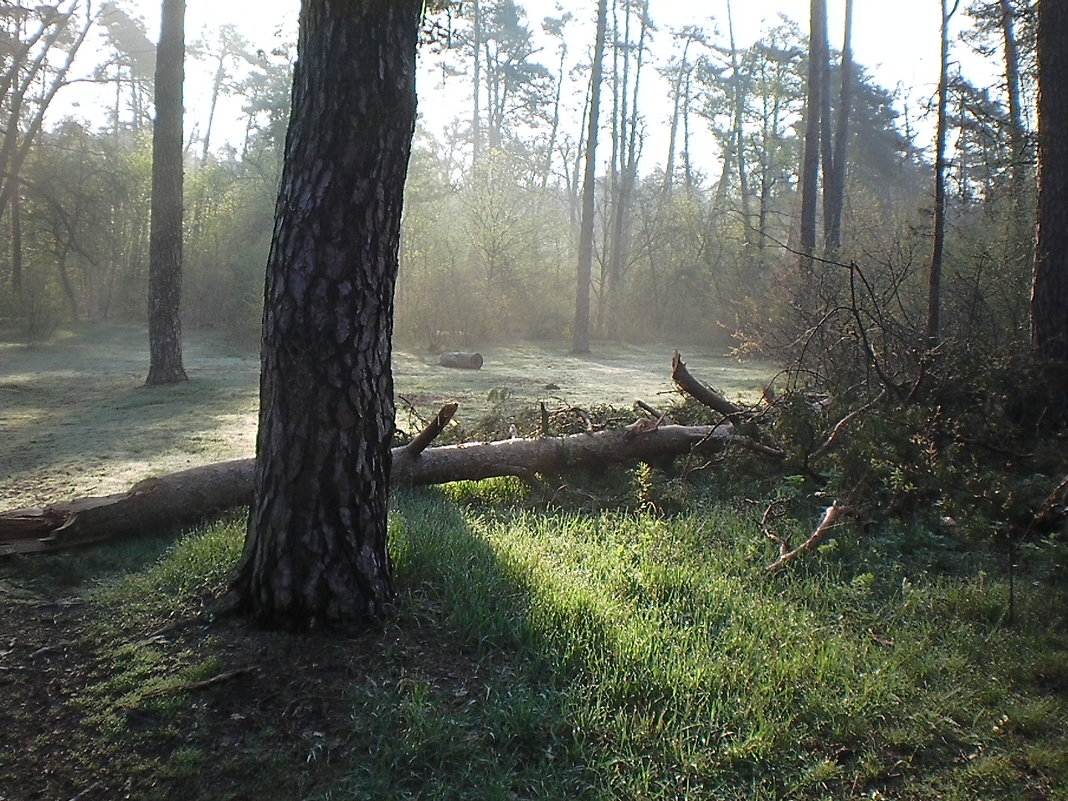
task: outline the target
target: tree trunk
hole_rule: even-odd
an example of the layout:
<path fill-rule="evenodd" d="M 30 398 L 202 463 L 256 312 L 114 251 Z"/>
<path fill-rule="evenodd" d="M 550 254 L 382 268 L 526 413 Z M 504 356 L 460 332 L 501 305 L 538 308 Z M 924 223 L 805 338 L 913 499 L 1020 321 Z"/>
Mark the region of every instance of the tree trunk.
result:
<path fill-rule="evenodd" d="M 799 266 L 802 273 L 802 295 L 808 290 L 804 285 L 812 270 L 816 239 L 817 204 L 820 152 L 821 80 L 821 67 L 826 55 L 822 45 L 825 41 L 826 17 L 825 0 L 811 0 L 810 12 L 809 60 L 807 82 L 808 87 L 805 114 L 806 123 L 801 174 L 801 210 L 799 244 Z"/>
<path fill-rule="evenodd" d="M 959 0 L 955 0 L 952 10 L 948 6 L 948 0 L 941 0 L 942 17 L 941 30 L 940 73 L 936 130 L 935 156 L 934 227 L 932 256 L 929 273 L 929 298 L 927 324 L 927 341 L 930 348 L 936 347 L 941 339 L 941 289 L 945 228 L 945 187 L 947 119 L 949 52 L 949 23 L 959 4 Z"/>
<path fill-rule="evenodd" d="M 828 258 L 834 258 L 841 244 L 841 222 L 843 213 L 847 164 L 848 135 L 853 93 L 853 63 L 851 43 L 853 8 L 853 0 L 846 0 L 843 42 L 840 69 L 841 82 L 838 106 L 836 110 L 834 133 L 828 176 L 824 190 L 824 247 Z"/>
<path fill-rule="evenodd" d="M 161 385 L 188 380 L 182 363 L 181 308 L 183 195 L 183 107 L 185 0 L 163 0 L 160 38 L 158 46 L 155 79 L 155 100 L 156 116 L 153 128 L 153 149 L 148 320 L 150 345 L 150 364 L 146 384 Z"/>
<path fill-rule="evenodd" d="M 752 243 L 752 223 L 744 135 L 746 101 L 748 90 L 748 79 L 742 75 L 739 62 L 734 29 L 731 2 L 727 2 L 727 12 L 734 101 L 733 113 L 734 121 L 730 143 L 726 149 L 729 155 L 725 155 L 723 170 L 724 177 L 729 174 L 732 161 L 736 162 L 739 182 L 739 190 L 743 228 L 743 240 L 747 245 Z"/>
<path fill-rule="evenodd" d="M 394 431 L 391 338 L 403 192 L 414 129 L 416 52 L 422 4 L 419 0 L 305 0 L 302 7 L 291 116 L 273 240 L 267 268 L 258 441 L 253 500 L 243 558 L 234 584 L 241 608 L 262 625 L 295 629 L 364 622 L 380 614 L 395 596 L 386 542 L 391 437 Z"/>
<path fill-rule="evenodd" d="M 552 169 L 554 154 L 558 140 L 561 114 L 562 90 L 566 75 L 567 44 L 564 34 L 564 29 L 567 19 L 566 15 L 559 20 L 560 54 L 555 81 L 553 109 L 549 138 L 547 143 L 540 184 L 543 191 L 547 188 Z"/>
<path fill-rule="evenodd" d="M 480 106 L 480 95 L 482 80 L 482 28 L 480 0 L 472 0 L 472 25 L 473 75 L 472 98 L 471 136 L 472 146 L 472 173 L 477 169 L 481 161 L 482 139 L 482 122 Z"/>
<path fill-rule="evenodd" d="M 1041 358 L 1068 364 L 1068 56 L 1068 4 L 1053 0 L 1041 0 L 1038 4 L 1039 21 L 1038 38 L 1039 86 L 1038 133 L 1039 191 L 1038 231 L 1034 265 L 1031 306 L 1031 335 L 1034 348 Z"/>
<path fill-rule="evenodd" d="M 17 191 L 12 193 L 11 200 L 11 232 L 10 246 L 12 275 L 11 276 L 12 290 L 16 297 L 22 295 L 23 285 L 23 249 L 21 211 L 22 206 L 21 193 Z"/>
<path fill-rule="evenodd" d="M 1009 136 L 1012 162 L 1011 167 L 1013 203 L 1019 206 L 1023 199 L 1023 188 L 1025 184 L 1027 145 L 1025 127 L 1024 129 L 1019 49 L 1015 32 L 1015 16 L 1011 0 L 1000 0 L 1002 34 L 1003 36 L 1006 86 L 1009 111 Z"/>
<path fill-rule="evenodd" d="M 637 177 L 637 165 L 640 147 L 638 132 L 640 121 L 638 110 L 639 98 L 648 30 L 648 0 L 640 8 L 640 32 L 636 46 L 630 42 L 629 9 L 626 13 L 628 21 L 623 47 L 624 64 L 629 64 L 631 48 L 636 50 L 633 82 L 628 99 L 629 67 L 624 69 L 623 91 L 624 95 L 618 127 L 619 149 L 617 177 L 612 214 L 612 225 L 607 277 L 603 291 L 606 297 L 607 315 L 605 333 L 613 337 L 622 337 L 624 322 L 620 319 L 624 279 L 629 259 L 630 241 L 628 222 L 631 201 Z"/>
<path fill-rule="evenodd" d="M 507 476 L 559 475 L 576 468 L 589 468 L 713 452 L 736 443 L 774 458 L 780 455 L 739 434 L 730 424 L 715 426 L 656 425 L 652 419 L 644 419 L 626 428 L 565 436 L 464 444 L 423 449 L 424 441 L 392 449 L 392 486 L 405 487 Z M 99 498 L 83 498 L 38 509 L 20 509 L 0 513 L 0 555 L 49 551 L 187 526 L 226 509 L 251 503 L 255 460 L 245 459 L 211 464 L 142 481 L 127 492 Z M 325 591 L 318 577 L 319 559 L 328 560 L 335 549 L 329 548 L 318 557 L 315 551 L 302 552 L 309 568 L 301 577 Z M 293 533 L 319 539 L 316 528 Z M 248 562 L 242 567 L 242 581 L 247 581 Z M 279 555 L 288 565 L 293 561 L 291 555 Z M 325 573 L 334 572 L 327 563 Z M 358 575 L 360 567 L 350 568 Z"/>
<path fill-rule="evenodd" d="M 600 89 L 607 22 L 607 0 L 599 0 L 593 65 L 591 71 L 590 96 L 579 241 L 575 316 L 572 351 L 577 354 L 585 354 L 590 352 L 590 293 L 592 273 L 595 202 L 595 177 L 599 122 Z"/>

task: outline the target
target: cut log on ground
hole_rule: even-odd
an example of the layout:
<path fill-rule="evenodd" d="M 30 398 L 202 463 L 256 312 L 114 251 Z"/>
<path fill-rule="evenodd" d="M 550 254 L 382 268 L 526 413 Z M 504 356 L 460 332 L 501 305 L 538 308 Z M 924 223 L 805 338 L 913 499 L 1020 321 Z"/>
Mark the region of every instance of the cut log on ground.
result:
<path fill-rule="evenodd" d="M 483 366 L 484 362 L 483 356 L 479 353 L 475 352 L 447 352 L 440 355 L 439 360 L 439 364 L 444 367 L 453 368 L 479 370 Z"/>
<path fill-rule="evenodd" d="M 21 509 L 0 513 L 0 556 L 18 553 L 53 551 L 81 545 L 192 525 L 213 514 L 250 503 L 254 460 L 244 459 L 202 466 L 142 481 L 125 493 L 53 504 L 41 509 Z M 728 424 L 716 426 L 657 425 L 656 421 L 643 419 L 626 428 L 539 439 L 522 439 L 433 447 L 420 451 L 405 445 L 393 449 L 393 487 L 406 487 L 503 476 L 533 477 L 537 474 L 560 474 L 572 469 L 623 464 L 718 450 L 733 444 L 751 447 L 752 443 Z"/>

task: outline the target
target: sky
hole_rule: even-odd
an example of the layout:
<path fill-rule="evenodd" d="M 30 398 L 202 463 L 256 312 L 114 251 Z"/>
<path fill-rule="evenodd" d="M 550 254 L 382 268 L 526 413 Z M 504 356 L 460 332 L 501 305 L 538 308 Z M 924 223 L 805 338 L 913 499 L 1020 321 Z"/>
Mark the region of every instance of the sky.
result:
<path fill-rule="evenodd" d="M 924 104 L 934 92 L 938 80 L 940 0 L 855 0 L 853 35 L 854 58 L 869 70 L 876 82 L 889 89 L 902 88 L 914 108 Z M 190 42 L 206 29 L 233 23 L 255 46 L 269 49 L 280 26 L 294 39 L 300 0 L 187 0 L 186 35 Z M 794 19 L 807 31 L 808 0 L 733 0 L 732 7 L 736 38 L 741 48 L 756 40 L 762 28 L 777 23 L 779 13 Z M 727 0 L 651 0 L 650 13 L 662 30 L 689 24 L 716 25 L 725 40 Z M 527 11 L 530 28 L 539 29 L 542 17 L 557 13 L 560 5 L 588 24 L 574 27 L 572 51 L 587 45 L 592 37 L 595 0 L 519 0 Z M 453 92 L 468 91 L 464 85 L 443 88 L 434 73 L 421 76 L 420 109 L 428 128 L 444 128 L 455 113 L 456 99 L 443 99 Z M 960 61 L 965 74 L 981 85 L 997 81 L 994 70 L 957 42 L 954 55 Z M 209 91 L 207 78 L 197 79 L 195 69 L 190 70 L 186 90 L 187 117 L 194 119 L 207 104 Z M 130 5 L 143 17 L 151 40 L 158 38 L 160 0 L 138 0 Z M 831 47 L 841 47 L 844 0 L 828 0 Z M 223 129 L 213 135 L 213 142 L 225 138 L 225 110 L 219 116 Z M 649 120 L 651 130 L 664 127 L 655 119 Z M 547 51 L 544 61 L 551 64 L 555 57 Z M 230 111 L 236 116 L 237 106 Z"/>

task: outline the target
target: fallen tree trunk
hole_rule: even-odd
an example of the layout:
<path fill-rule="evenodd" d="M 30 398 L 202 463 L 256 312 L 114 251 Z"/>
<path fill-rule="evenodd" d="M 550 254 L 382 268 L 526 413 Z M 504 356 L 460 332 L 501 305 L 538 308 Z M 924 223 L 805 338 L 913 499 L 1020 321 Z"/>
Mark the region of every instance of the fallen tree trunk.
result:
<path fill-rule="evenodd" d="M 0 555 L 48 551 L 190 525 L 218 512 L 250 503 L 254 460 L 244 459 L 207 465 L 142 481 L 125 493 L 53 504 L 41 509 L 19 509 L 0 514 Z M 407 446 L 394 447 L 392 481 L 396 488 L 502 476 L 532 477 L 537 474 L 556 474 L 575 468 L 590 468 L 683 455 L 697 451 L 714 451 L 731 444 L 752 445 L 747 438 L 737 434 L 733 426 L 658 426 L 654 420 L 642 419 L 628 427 L 567 436 L 509 440 L 418 449 Z"/>
<path fill-rule="evenodd" d="M 211 464 L 141 481 L 126 492 L 100 497 L 87 497 L 36 508 L 17 509 L 0 514 L 0 555 L 52 551 L 158 530 L 191 525 L 216 513 L 251 503 L 254 459 L 243 459 Z"/>
<path fill-rule="evenodd" d="M 439 360 L 439 364 L 444 367 L 453 368 L 479 370 L 483 366 L 484 362 L 483 356 L 479 353 L 475 352 L 447 352 L 440 355 Z"/>

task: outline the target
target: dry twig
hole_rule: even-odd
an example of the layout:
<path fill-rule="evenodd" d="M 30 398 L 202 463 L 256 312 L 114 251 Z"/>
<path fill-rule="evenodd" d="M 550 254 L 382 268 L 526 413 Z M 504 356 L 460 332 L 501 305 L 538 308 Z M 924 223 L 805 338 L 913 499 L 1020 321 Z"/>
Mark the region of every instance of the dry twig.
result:
<path fill-rule="evenodd" d="M 247 667 L 219 674 L 204 680 L 177 685 L 167 686 L 144 692 L 141 696 L 143 700 L 151 698 L 193 691 L 206 688 L 238 677 L 256 671 L 257 667 Z"/>

